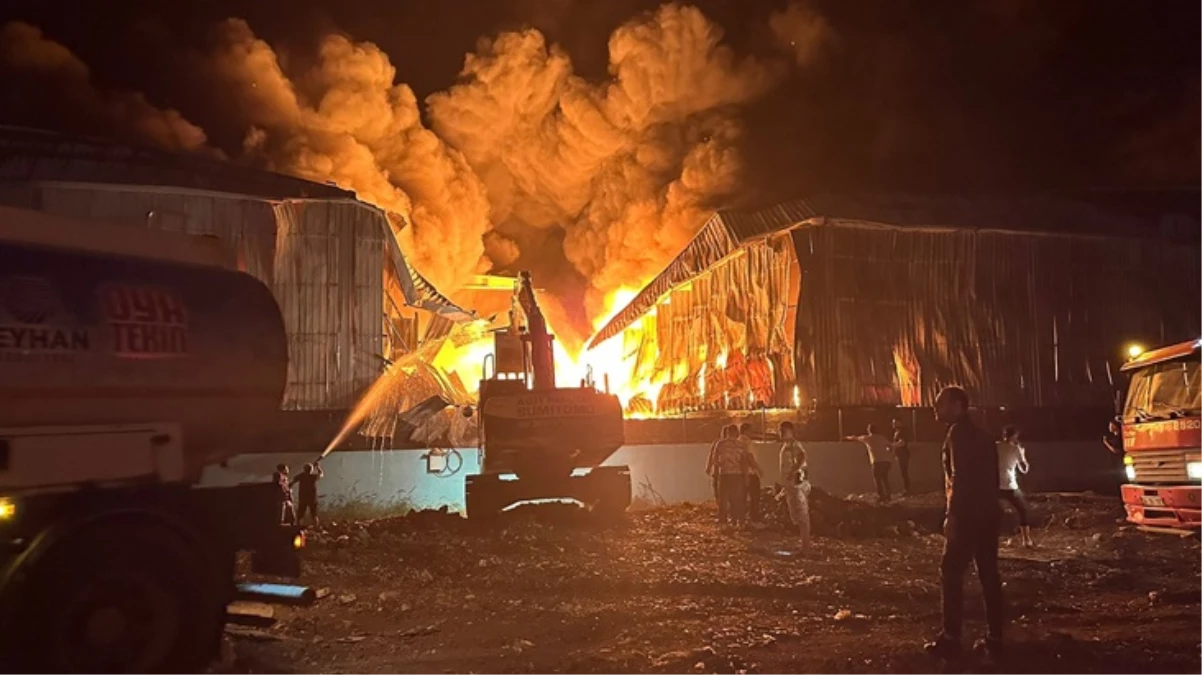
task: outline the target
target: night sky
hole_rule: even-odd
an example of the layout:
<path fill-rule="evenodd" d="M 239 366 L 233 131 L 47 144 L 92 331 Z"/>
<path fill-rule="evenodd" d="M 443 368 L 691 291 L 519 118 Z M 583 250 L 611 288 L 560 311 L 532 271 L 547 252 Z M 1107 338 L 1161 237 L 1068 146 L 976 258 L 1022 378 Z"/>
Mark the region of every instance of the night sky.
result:
<path fill-rule="evenodd" d="M 829 20 L 836 42 L 813 68 L 794 70 L 785 82 L 744 111 L 748 194 L 761 201 L 817 190 L 1196 186 L 1199 181 L 1199 2 L 1190 0 L 1135 3 L 1112 0 L 988 0 L 981 2 L 910 0 L 826 0 L 810 3 Z M 334 30 L 381 46 L 420 98 L 450 85 L 480 36 L 532 25 L 569 51 L 578 72 L 589 78 L 604 78 L 606 37 L 624 20 L 659 3 L 634 0 L 509 0 L 494 2 L 275 1 L 106 2 L 103 15 L 93 16 L 90 2 L 25 3 L 9 16 L 40 26 L 48 37 L 65 44 L 89 65 L 97 85 L 144 92 L 155 105 L 178 108 L 207 131 L 214 144 L 236 149 L 246 131 L 223 122 L 207 91 L 199 91 L 173 72 L 171 54 L 181 44 L 202 44 L 209 27 L 226 17 L 241 17 L 291 61 L 309 59 L 321 35 Z M 785 3 L 756 0 L 701 0 L 694 4 L 725 29 L 727 41 L 742 55 L 771 52 L 767 16 Z M 4 123 L 65 127 L 78 125 L 15 99 L 23 97 L 10 82 L 1 115 Z"/>

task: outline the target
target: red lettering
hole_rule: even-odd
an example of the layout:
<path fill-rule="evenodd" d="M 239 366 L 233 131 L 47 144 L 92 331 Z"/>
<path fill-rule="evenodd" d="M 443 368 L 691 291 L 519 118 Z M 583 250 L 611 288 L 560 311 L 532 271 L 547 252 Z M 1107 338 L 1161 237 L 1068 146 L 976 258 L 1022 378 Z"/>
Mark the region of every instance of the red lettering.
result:
<path fill-rule="evenodd" d="M 186 324 L 186 316 L 182 301 L 176 294 L 168 292 L 159 293 L 158 303 L 158 307 L 162 322 L 169 324 L 182 325 Z"/>
<path fill-rule="evenodd" d="M 154 300 L 153 293 L 146 289 L 136 288 L 130 290 L 131 302 L 133 313 L 132 319 L 137 322 L 153 323 L 158 321 L 158 317 Z"/>
<path fill-rule="evenodd" d="M 105 286 L 101 291 L 102 308 L 107 318 L 114 321 L 129 321 L 131 318 L 131 312 L 128 300 L 122 286 Z"/>
<path fill-rule="evenodd" d="M 168 290 L 117 284 L 112 284 L 101 289 L 100 295 L 102 307 L 106 317 L 112 322 L 150 324 L 162 324 L 184 326 L 187 322 L 187 312 L 181 297 L 176 293 Z"/>

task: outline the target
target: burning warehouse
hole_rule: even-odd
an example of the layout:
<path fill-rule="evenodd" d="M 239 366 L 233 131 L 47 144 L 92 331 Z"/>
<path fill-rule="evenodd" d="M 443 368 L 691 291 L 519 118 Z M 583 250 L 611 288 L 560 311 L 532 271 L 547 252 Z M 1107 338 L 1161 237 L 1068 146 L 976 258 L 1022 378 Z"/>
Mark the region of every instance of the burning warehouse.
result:
<path fill-rule="evenodd" d="M 787 202 L 757 212 L 716 212 L 678 256 L 592 337 L 590 350 L 610 355 L 608 369 L 623 371 L 630 413 L 676 414 L 698 410 L 814 407 L 825 409 L 930 405 L 941 386 L 963 384 L 983 407 L 1052 408 L 1107 405 L 1113 398 L 1123 346 L 1134 340 L 1157 344 L 1196 337 L 1199 324 L 1199 293 L 1197 195 L 1192 193 L 1181 210 L 1159 201 L 1151 206 L 1121 196 L 1104 202 L 1035 198 L 824 197 Z"/>
<path fill-rule="evenodd" d="M 355 199 L 352 193 L 333 187 L 214 160 L 23 129 L 0 129 L 0 203 L 79 221 L 98 221 L 137 228 L 213 236 L 228 255 L 228 264 L 254 276 L 271 288 L 283 314 L 288 338 L 289 364 L 283 406 L 289 415 L 277 437 L 283 447 L 326 443 L 362 394 L 385 372 L 387 365 L 445 338 L 451 325 L 472 317 L 443 296 L 408 264 L 398 245 L 391 214 Z M 388 399 L 371 432 L 391 437 L 397 430 L 397 412 L 434 395 L 455 399 L 454 387 L 427 368 L 411 381 L 405 395 Z M 130 334 L 130 339 L 145 342 L 148 336 Z M 162 343 L 164 336 L 149 335 Z"/>

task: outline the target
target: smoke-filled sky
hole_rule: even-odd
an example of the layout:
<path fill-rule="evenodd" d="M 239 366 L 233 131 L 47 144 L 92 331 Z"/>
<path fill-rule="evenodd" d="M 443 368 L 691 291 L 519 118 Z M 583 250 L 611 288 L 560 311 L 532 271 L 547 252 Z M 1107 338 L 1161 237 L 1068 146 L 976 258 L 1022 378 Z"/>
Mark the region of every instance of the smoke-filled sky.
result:
<path fill-rule="evenodd" d="M 740 206 L 825 191 L 1195 186 L 1199 183 L 1200 5 L 1196 0 L 1133 3 L 1116 0 L 702 0 L 664 5 L 648 0 L 387 1 L 383 0 L 212 0 L 202 3 L 112 2 L 97 16 L 94 3 L 67 0 L 25 5 L 0 19 L 0 122 L 80 132 L 226 158 L 351 188 L 363 198 L 403 216 L 402 242 L 421 270 L 450 293 L 473 271 L 531 269 L 582 334 L 616 288 L 639 285 L 660 270 L 716 206 Z"/>

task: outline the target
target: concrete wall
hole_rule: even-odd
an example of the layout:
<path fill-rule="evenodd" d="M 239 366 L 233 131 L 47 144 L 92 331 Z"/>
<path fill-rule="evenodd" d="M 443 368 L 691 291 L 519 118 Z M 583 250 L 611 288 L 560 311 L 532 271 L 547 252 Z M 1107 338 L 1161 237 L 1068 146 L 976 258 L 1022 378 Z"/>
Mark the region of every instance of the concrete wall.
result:
<path fill-rule="evenodd" d="M 448 507 L 460 511 L 463 505 L 463 476 L 479 471 L 476 449 L 461 449 L 462 465 L 458 473 L 445 477 L 426 475 L 422 451 L 400 450 L 334 452 L 322 462 L 327 477 L 318 484 L 323 505 L 353 502 L 383 507 L 405 504 L 418 508 Z M 704 472 L 709 444 L 626 446 L 613 455 L 605 464 L 630 466 L 636 500 L 657 503 L 701 502 L 713 498 L 710 483 Z M 1023 488 L 1033 491 L 1113 490 L 1116 495 L 1122 469 L 1099 443 L 1027 444 L 1033 471 L 1023 479 Z M 859 443 L 807 442 L 811 476 L 816 485 L 836 495 L 874 492 L 866 451 Z M 223 467 L 209 467 L 201 483 L 214 486 L 268 480 L 277 463 L 288 463 L 294 473 L 313 457 L 309 454 L 244 455 L 232 459 Z M 943 488 L 938 444 L 916 444 L 912 446 L 911 476 L 915 492 L 935 491 Z M 769 484 L 778 480 L 777 443 L 755 443 L 754 449 Z M 890 478 L 895 491 L 900 489 L 901 481 L 895 464 Z"/>

